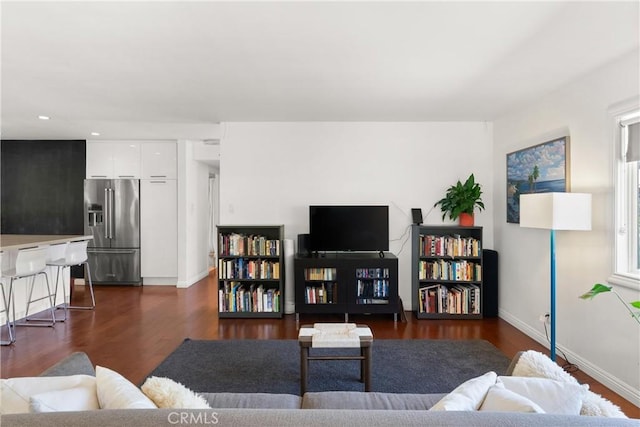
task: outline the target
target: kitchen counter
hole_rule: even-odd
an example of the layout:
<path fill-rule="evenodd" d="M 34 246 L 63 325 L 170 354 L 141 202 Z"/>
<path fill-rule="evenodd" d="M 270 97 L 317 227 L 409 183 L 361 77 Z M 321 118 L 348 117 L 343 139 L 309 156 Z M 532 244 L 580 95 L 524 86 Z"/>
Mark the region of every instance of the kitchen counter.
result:
<path fill-rule="evenodd" d="M 15 267 L 15 261 L 20 249 L 94 239 L 92 235 L 34 235 L 0 234 L 0 240 L 1 266 L 3 271 L 8 270 Z M 30 288 L 28 280 L 19 280 L 14 283 L 12 299 L 15 309 L 15 319 L 19 320 L 26 316 L 26 305 Z M 63 301 L 63 293 L 60 289 L 55 296 L 54 306 L 68 301 L 71 289 L 70 269 L 63 269 L 59 273 L 56 267 L 47 267 L 46 270 L 50 286 L 53 287 L 56 281 L 56 274 L 60 274 L 62 278 L 61 285 L 65 287 L 67 297 L 67 301 Z M 38 275 L 33 290 L 35 299 L 46 296 L 44 279 L 43 275 Z M 43 298 L 30 305 L 30 315 L 48 309 L 47 299 Z M 2 278 L 4 286 L 8 285 L 8 279 Z M 4 316 L 0 316 L 0 323 L 4 323 Z"/>
<path fill-rule="evenodd" d="M 33 235 L 11 234 L 2 234 L 0 237 L 0 251 L 14 249 L 20 249 L 39 246 L 56 244 L 76 241 L 89 240 L 94 238 L 90 235 Z"/>

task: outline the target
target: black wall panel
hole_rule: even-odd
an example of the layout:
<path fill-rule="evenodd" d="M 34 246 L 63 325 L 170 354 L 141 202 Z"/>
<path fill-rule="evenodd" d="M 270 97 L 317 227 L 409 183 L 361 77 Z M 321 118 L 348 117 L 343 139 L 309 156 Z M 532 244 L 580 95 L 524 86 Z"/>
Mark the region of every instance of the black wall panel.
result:
<path fill-rule="evenodd" d="M 86 167 L 86 145 L 84 140 L 62 141 L 49 141 L 45 140 L 29 141 L 4 140 L 0 142 L 1 174 L 0 188 L 1 202 L 0 209 L 2 234 L 83 234 L 83 185 Z"/>

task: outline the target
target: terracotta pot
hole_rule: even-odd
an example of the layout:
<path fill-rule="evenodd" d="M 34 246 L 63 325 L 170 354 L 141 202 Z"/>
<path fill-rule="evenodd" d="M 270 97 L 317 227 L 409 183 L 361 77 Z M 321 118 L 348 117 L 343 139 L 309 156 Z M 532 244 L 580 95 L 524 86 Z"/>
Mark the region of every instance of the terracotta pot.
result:
<path fill-rule="evenodd" d="M 462 213 L 459 216 L 459 225 L 462 226 L 474 226 L 474 214 Z"/>

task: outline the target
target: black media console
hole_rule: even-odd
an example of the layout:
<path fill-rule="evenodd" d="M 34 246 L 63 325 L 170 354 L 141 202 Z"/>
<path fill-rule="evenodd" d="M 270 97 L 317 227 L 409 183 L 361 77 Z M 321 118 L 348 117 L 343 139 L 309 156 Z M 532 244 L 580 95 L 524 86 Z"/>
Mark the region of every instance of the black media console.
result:
<path fill-rule="evenodd" d="M 347 323 L 349 314 L 366 313 L 374 313 L 393 314 L 395 322 L 400 309 L 398 293 L 398 258 L 390 252 L 331 252 L 327 253 L 299 254 L 294 259 L 296 320 L 299 320 L 299 313 L 326 314 L 344 314 Z"/>

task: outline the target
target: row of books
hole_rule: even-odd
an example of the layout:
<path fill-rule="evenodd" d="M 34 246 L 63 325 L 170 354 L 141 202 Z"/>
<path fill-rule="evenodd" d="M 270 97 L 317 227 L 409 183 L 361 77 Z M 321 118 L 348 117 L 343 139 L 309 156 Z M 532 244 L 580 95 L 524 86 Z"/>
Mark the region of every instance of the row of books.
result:
<path fill-rule="evenodd" d="M 481 300 L 480 289 L 478 285 L 469 284 L 448 286 L 439 284 L 427 286 L 419 289 L 419 312 L 424 313 L 468 314 L 480 314 L 480 304 Z"/>
<path fill-rule="evenodd" d="M 389 278 L 389 268 L 372 268 L 366 269 L 362 269 L 356 269 L 356 278 Z"/>
<path fill-rule="evenodd" d="M 256 260 L 249 260 L 241 258 L 235 259 L 225 259 L 219 258 L 218 277 L 221 279 L 280 279 L 280 264 L 278 261 Z"/>
<path fill-rule="evenodd" d="M 281 304 L 281 294 L 279 290 L 270 288 L 265 289 L 263 285 L 252 285 L 248 286 L 235 282 L 229 282 L 219 289 L 219 312 L 279 312 Z"/>
<path fill-rule="evenodd" d="M 279 256 L 280 252 L 280 239 L 273 239 L 260 235 L 248 235 L 236 233 L 232 233 L 224 235 L 222 233 L 219 237 L 219 251 L 221 256 Z"/>
<path fill-rule="evenodd" d="M 459 235 L 444 236 L 438 235 L 420 235 L 419 240 L 419 250 L 420 256 L 441 256 L 462 257 L 460 256 L 476 257 L 480 256 L 482 250 L 480 240 L 470 237 L 462 237 Z"/>
<path fill-rule="evenodd" d="M 389 300 L 387 299 L 379 299 L 363 298 L 360 298 L 356 299 L 356 304 L 389 304 Z"/>
<path fill-rule="evenodd" d="M 442 280 L 473 281 L 482 281 L 482 269 L 481 264 L 462 260 L 449 261 L 441 259 L 433 261 L 419 261 L 418 272 L 419 280 L 425 280 L 429 279 Z"/>
<path fill-rule="evenodd" d="M 336 280 L 336 268 L 306 268 L 304 274 L 305 272 L 305 280 Z"/>
<path fill-rule="evenodd" d="M 305 304 L 336 304 L 338 301 L 338 292 L 337 283 L 333 282 L 326 283 L 322 283 L 317 286 L 307 286 L 305 289 Z"/>
<path fill-rule="evenodd" d="M 389 280 L 373 279 L 374 280 L 368 279 L 370 280 L 357 280 L 357 297 L 368 298 L 389 298 Z"/>

